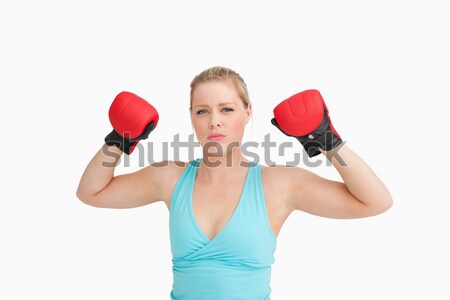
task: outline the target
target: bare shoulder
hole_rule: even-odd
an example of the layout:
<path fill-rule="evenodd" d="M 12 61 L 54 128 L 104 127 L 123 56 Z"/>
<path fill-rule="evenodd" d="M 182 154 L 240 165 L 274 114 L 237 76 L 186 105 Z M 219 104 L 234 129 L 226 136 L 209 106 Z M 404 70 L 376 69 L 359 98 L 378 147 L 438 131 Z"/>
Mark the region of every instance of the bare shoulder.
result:
<path fill-rule="evenodd" d="M 189 164 L 189 162 L 175 161 L 167 160 L 154 163 L 144 168 L 143 173 L 153 178 L 156 178 L 156 183 L 159 189 L 160 193 L 161 200 L 165 203 L 168 208 L 170 207 L 170 199 L 174 188 L 179 178 Z"/>
<path fill-rule="evenodd" d="M 280 212 L 281 215 L 289 215 L 293 210 L 292 206 L 288 203 L 289 191 L 292 184 L 292 178 L 299 176 L 303 169 L 296 167 L 287 166 L 283 165 L 272 165 L 268 166 L 262 166 L 262 180 L 264 193 L 266 197 L 267 205 Z"/>
<path fill-rule="evenodd" d="M 283 199 L 287 199 L 291 196 L 293 190 L 297 190 L 297 193 L 305 188 L 305 186 L 310 185 L 313 183 L 322 183 L 323 178 L 312 172 L 303 168 L 295 166 L 277 165 L 272 165 L 264 168 L 265 172 L 266 172 L 267 182 L 274 186 L 273 188 L 279 193 L 283 195 Z"/>
<path fill-rule="evenodd" d="M 305 175 L 309 172 L 299 167 L 288 166 L 284 165 L 271 165 L 269 166 L 262 166 L 262 176 L 267 179 L 266 182 L 275 184 L 281 188 L 286 187 L 292 179 L 294 177 Z"/>
<path fill-rule="evenodd" d="M 347 218 L 359 218 L 374 215 L 374 211 L 364 204 L 351 194 L 345 183 L 324 178 L 308 170 L 298 167 L 278 166 L 268 167 L 267 175 L 269 187 L 282 195 L 280 201 L 288 211 L 298 210 L 322 217 L 342 219 Z"/>
<path fill-rule="evenodd" d="M 277 237 L 284 223 L 291 213 L 295 210 L 288 200 L 293 177 L 295 172 L 301 172 L 300 168 L 291 167 L 283 165 L 273 165 L 269 166 L 262 166 L 262 171 L 261 171 L 263 190 L 269 217 L 273 232 Z"/>

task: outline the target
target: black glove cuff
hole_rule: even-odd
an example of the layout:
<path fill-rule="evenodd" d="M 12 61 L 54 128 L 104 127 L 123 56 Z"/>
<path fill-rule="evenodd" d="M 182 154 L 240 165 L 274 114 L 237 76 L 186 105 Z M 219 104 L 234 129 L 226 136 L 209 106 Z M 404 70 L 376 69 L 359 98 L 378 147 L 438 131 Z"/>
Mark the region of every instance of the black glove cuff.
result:
<path fill-rule="evenodd" d="M 303 146 L 307 154 L 310 158 L 321 154 L 321 151 L 317 148 L 327 151 L 331 150 L 337 147 L 342 143 L 342 139 L 337 136 L 330 128 L 329 130 L 325 132 L 321 135 L 316 138 L 312 139 L 306 136 L 296 137 Z"/>
<path fill-rule="evenodd" d="M 104 140 L 107 145 L 111 146 L 115 146 L 127 154 L 130 154 L 130 148 L 137 142 L 133 142 L 128 139 L 126 139 L 120 135 L 114 130 L 112 130 L 112 132 L 107 135 Z"/>
<path fill-rule="evenodd" d="M 322 154 L 318 148 L 328 151 L 334 149 L 342 143 L 342 139 L 336 134 L 332 131 L 331 126 L 331 122 L 328 117 L 326 109 L 324 109 L 324 113 L 322 121 L 316 129 L 312 132 L 306 136 L 294 136 L 287 133 L 282 130 L 278 124 L 275 118 L 272 118 L 271 123 L 287 136 L 295 137 L 303 146 L 306 152 L 309 157 L 313 157 Z"/>

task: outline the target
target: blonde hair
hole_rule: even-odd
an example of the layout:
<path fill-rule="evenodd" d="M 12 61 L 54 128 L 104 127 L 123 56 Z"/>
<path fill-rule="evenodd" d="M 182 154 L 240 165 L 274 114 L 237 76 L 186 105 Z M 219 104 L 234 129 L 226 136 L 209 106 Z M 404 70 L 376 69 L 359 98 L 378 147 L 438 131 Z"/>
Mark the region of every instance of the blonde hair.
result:
<path fill-rule="evenodd" d="M 199 74 L 195 76 L 190 85 L 190 110 L 192 110 L 192 100 L 193 92 L 198 85 L 205 82 L 212 81 L 218 81 L 222 80 L 231 79 L 236 88 L 238 94 L 246 109 L 247 109 L 250 102 L 247 86 L 245 82 L 241 76 L 235 71 L 229 68 L 224 67 L 220 66 L 213 66 L 203 71 Z"/>

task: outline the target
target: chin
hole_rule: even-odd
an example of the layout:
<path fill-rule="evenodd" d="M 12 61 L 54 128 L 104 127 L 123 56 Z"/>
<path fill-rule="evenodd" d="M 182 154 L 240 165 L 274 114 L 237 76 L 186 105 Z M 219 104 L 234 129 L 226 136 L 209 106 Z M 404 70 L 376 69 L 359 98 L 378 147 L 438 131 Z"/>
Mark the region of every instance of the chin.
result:
<path fill-rule="evenodd" d="M 221 153 L 225 153 L 228 149 L 233 149 L 238 147 L 242 143 L 238 140 L 231 140 L 231 141 L 226 138 L 225 139 L 218 141 L 213 141 L 207 140 L 201 143 L 202 148 L 205 150 L 210 147 L 211 149 L 215 149 L 213 151 L 214 153 L 218 153 L 217 148 L 221 148 Z M 208 145 L 209 147 L 206 146 Z"/>

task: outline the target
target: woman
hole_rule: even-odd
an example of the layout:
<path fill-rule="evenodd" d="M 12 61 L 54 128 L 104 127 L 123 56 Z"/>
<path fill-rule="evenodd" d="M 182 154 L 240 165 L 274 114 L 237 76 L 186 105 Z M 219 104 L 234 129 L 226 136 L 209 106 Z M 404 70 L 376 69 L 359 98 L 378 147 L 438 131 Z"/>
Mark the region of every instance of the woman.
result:
<path fill-rule="evenodd" d="M 222 67 L 212 67 L 197 75 L 191 83 L 190 106 L 191 121 L 197 138 L 203 149 L 203 157 L 189 162 L 166 161 L 153 164 L 134 173 L 114 177 L 114 167 L 107 168 L 100 166 L 105 162 L 115 163 L 124 151 L 107 142 L 89 163 L 81 179 L 77 194 L 80 200 L 95 207 L 121 208 L 137 207 L 163 200 L 170 212 L 170 234 L 173 259 L 173 288 L 170 294 L 171 299 L 190 300 L 225 299 L 270 300 L 270 272 L 278 234 L 287 218 L 295 209 L 328 218 L 360 218 L 380 214 L 392 206 L 390 192 L 364 161 L 343 143 L 337 143 L 327 151 L 317 147 L 317 152 L 326 156 L 341 175 L 343 182 L 331 181 L 299 167 L 288 167 L 277 165 L 267 167 L 247 160 L 241 153 L 241 144 L 245 127 L 252 115 L 252 107 L 245 82 L 235 71 Z M 274 124 L 285 133 L 281 128 L 282 119 L 277 119 Z M 336 157 L 346 163 L 341 166 Z M 299 139 L 306 149 L 305 140 Z"/>

